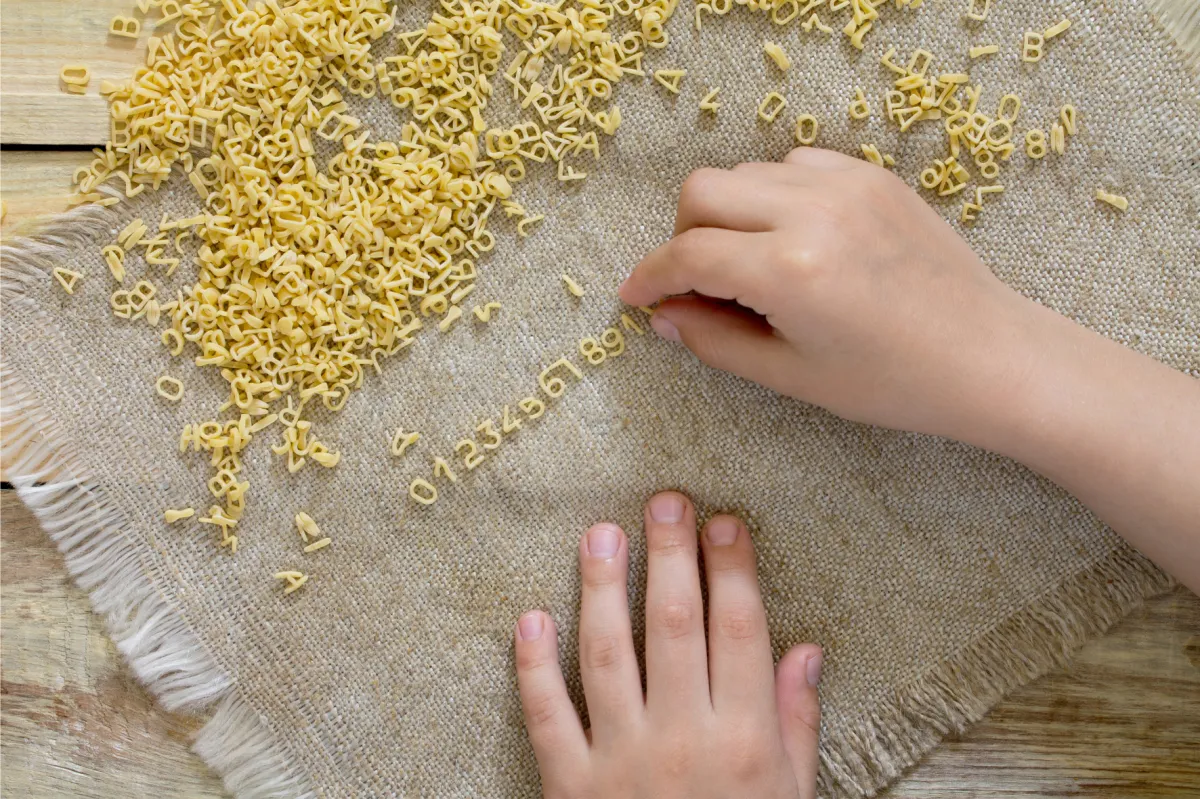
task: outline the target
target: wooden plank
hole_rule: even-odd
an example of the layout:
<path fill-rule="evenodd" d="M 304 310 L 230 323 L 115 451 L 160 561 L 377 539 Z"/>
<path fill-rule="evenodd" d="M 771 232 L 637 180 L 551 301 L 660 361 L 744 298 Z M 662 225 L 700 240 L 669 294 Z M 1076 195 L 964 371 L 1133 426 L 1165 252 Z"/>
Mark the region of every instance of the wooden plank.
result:
<path fill-rule="evenodd" d="M 86 4 L 64 0 L 4 0 L 0 29 L 0 140 L 3 144 L 70 145 L 103 145 L 108 139 L 107 105 L 98 92 L 101 79 L 126 80 L 143 60 L 151 26 L 143 20 L 143 30 L 138 41 L 108 35 L 109 22 L 116 14 L 142 19 L 133 0 L 90 0 Z M 61 90 L 58 76 L 62 65 L 76 62 L 90 67 L 92 78 L 85 95 L 70 95 Z"/>
<path fill-rule="evenodd" d="M 227 796 L 217 778 L 189 748 L 189 741 L 204 719 L 163 711 L 132 676 L 119 653 L 106 636 L 100 619 L 89 611 L 87 596 L 70 582 L 60 555 L 12 490 L 0 491 L 0 552 L 0 612 L 3 679 L 0 688 L 0 746 L 3 758 L 0 794 L 17 799 L 95 799 L 117 797 L 132 799 L 216 799 Z"/>
<path fill-rule="evenodd" d="M 962 799 L 966 797 L 1136 799 L 1200 795 L 1200 624 L 1200 598 L 1182 589 L 1135 612 L 1106 636 L 1085 646 L 1070 666 L 1016 691 L 965 736 L 946 742 L 883 795 L 889 799 Z M 2 550 L 3 702 L 0 706 L 0 742 L 4 761 L 0 790 L 4 796 L 55 799 L 222 797 L 221 786 L 184 743 L 200 722 L 160 710 L 135 682 L 89 610 L 85 595 L 68 582 L 59 554 L 9 489 L 0 493 L 0 546 Z"/>
<path fill-rule="evenodd" d="M 0 153 L 0 197 L 5 202 L 6 214 L 0 225 L 0 236 L 14 235 L 29 227 L 30 220 L 67 211 L 67 200 L 72 192 L 71 179 L 76 169 L 88 165 L 94 157 L 88 150 L 64 151 L 18 151 L 6 150 Z"/>

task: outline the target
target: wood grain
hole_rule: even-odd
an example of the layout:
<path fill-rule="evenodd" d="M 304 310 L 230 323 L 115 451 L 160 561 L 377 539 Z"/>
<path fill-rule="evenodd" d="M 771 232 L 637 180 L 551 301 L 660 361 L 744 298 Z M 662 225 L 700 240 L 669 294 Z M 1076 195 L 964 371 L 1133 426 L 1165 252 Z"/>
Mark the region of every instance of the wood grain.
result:
<path fill-rule="evenodd" d="M 151 24 L 143 19 L 143 30 L 138 41 L 107 35 L 109 22 L 116 14 L 142 19 L 133 0 L 90 0 L 86 4 L 59 0 L 4 0 L 0 28 L 0 139 L 5 145 L 22 144 L 53 145 L 103 145 L 108 139 L 108 117 L 105 103 L 98 93 L 100 79 L 126 80 L 145 57 L 145 43 L 151 33 Z M 86 95 L 70 95 L 61 90 L 58 77 L 62 65 L 70 63 L 85 64 L 93 73 Z"/>
<path fill-rule="evenodd" d="M 966 735 L 943 744 L 882 796 L 892 799 L 1091 797 L 1098 799 L 1152 799 L 1200 795 L 1200 625 L 1200 599 L 1182 589 L 1135 612 L 1108 635 L 1085 646 L 1070 666 L 1015 692 Z M 206 799 L 224 796 L 219 782 L 187 747 L 187 739 L 200 725 L 197 719 L 161 711 L 133 679 L 88 606 L 86 596 L 69 582 L 59 555 L 11 490 L 0 491 L 0 524 L 3 685 L 0 706 L 0 741 L 5 765 L 0 777 L 0 796 L 36 799 L 181 798 Z"/>
<path fill-rule="evenodd" d="M 0 155 L 0 196 L 6 205 L 6 213 L 0 225 L 0 236 L 18 235 L 35 219 L 63 212 L 68 208 L 67 201 L 72 192 L 71 179 L 75 170 L 90 163 L 93 157 L 90 151 L 20 151 L 4 150 Z"/>
<path fill-rule="evenodd" d="M 226 797 L 220 782 L 189 748 L 191 738 L 204 719 L 164 712 L 135 680 L 106 634 L 98 617 L 90 612 L 87 596 L 69 581 L 62 558 L 28 511 L 19 503 L 13 490 L 0 490 L 0 647 L 0 748 L 3 758 L 0 794 L 7 799 L 64 799 L 68 797 L 149 799 Z"/>

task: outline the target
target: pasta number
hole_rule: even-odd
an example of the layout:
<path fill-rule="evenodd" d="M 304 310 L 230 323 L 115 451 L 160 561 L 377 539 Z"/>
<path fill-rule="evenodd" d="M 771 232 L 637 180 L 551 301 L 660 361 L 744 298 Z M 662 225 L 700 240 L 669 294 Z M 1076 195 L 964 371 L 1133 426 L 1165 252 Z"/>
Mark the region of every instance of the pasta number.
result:
<path fill-rule="evenodd" d="M 502 422 L 501 431 L 506 434 L 515 431 L 521 427 L 521 420 L 514 418 L 510 415 L 509 405 L 505 405 L 502 414 Z"/>
<path fill-rule="evenodd" d="M 474 440 L 468 439 L 463 439 L 456 444 L 455 449 L 456 454 L 463 454 L 463 463 L 466 469 L 470 471 L 477 467 L 486 457 L 484 453 L 478 452 L 478 448 Z M 462 450 L 466 450 L 465 455 Z"/>
<path fill-rule="evenodd" d="M 498 448 L 502 441 L 502 435 L 495 430 L 493 420 L 487 419 L 476 428 L 476 431 L 486 436 L 488 440 L 484 441 L 483 445 L 484 449 L 490 450 Z"/>
<path fill-rule="evenodd" d="M 545 404 L 539 399 L 535 397 L 530 397 L 520 401 L 519 406 L 523 412 L 525 412 L 529 420 L 533 420 L 539 418 L 545 412 Z"/>
<path fill-rule="evenodd" d="M 608 356 L 607 352 L 595 338 L 587 337 L 580 341 L 579 346 L 579 352 L 587 361 L 590 365 L 598 365 L 604 362 Z"/>

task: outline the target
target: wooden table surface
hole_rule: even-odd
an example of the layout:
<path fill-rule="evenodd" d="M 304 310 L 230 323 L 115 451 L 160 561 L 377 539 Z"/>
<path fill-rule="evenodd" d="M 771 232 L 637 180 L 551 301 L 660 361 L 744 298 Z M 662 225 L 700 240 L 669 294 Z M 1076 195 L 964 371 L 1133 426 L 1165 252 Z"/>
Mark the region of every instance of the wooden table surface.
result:
<path fill-rule="evenodd" d="M 1071 664 L 1013 693 L 967 734 L 944 743 L 885 794 L 893 799 L 957 797 L 1200 797 L 1200 598 L 1182 589 L 1149 603 L 1078 653 Z M 16 799 L 225 797 L 220 782 L 189 748 L 189 741 L 204 719 L 163 712 L 132 677 L 79 590 L 67 578 L 61 557 L 6 482 L 0 497 L 0 797 Z M 104 104 L 97 92 L 100 79 L 125 77 L 139 60 L 148 31 L 135 46 L 105 36 L 109 18 L 132 11 L 131 0 L 4 0 L 0 29 L 0 191 L 7 208 L 0 235 L 11 236 L 37 217 L 65 209 L 71 174 L 91 159 L 89 148 L 103 143 L 107 126 Z M 59 92 L 57 71 L 66 62 L 88 63 L 94 74 L 86 97 Z"/>

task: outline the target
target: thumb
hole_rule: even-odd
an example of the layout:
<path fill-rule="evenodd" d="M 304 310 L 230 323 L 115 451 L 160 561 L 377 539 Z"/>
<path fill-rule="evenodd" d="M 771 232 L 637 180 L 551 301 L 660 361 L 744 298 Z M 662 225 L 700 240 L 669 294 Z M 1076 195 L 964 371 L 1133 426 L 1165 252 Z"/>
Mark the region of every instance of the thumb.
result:
<path fill-rule="evenodd" d="M 798 785 L 801 799 L 814 799 L 819 766 L 818 748 L 821 713 L 817 685 L 819 681 L 823 655 L 820 647 L 814 644 L 803 644 L 792 648 L 780 661 L 776 670 L 776 703 L 784 745 Z"/>
<path fill-rule="evenodd" d="M 781 391 L 783 387 L 789 345 L 775 335 L 770 325 L 761 317 L 735 304 L 690 295 L 672 298 L 662 303 L 655 311 L 650 321 L 652 327 L 663 338 L 681 343 L 706 364 Z"/>

